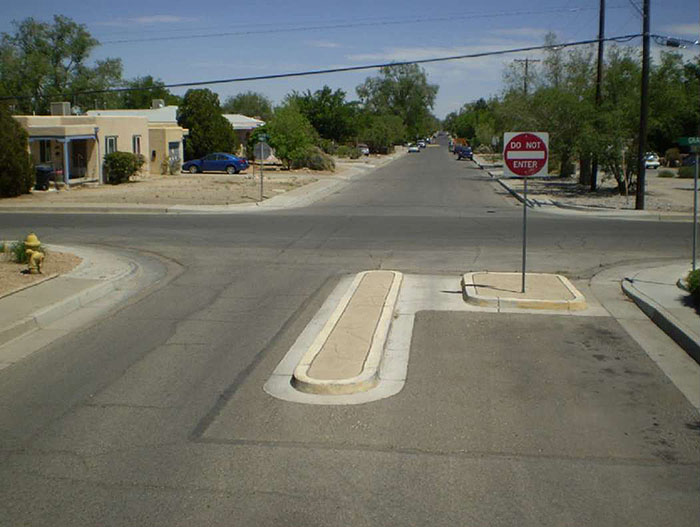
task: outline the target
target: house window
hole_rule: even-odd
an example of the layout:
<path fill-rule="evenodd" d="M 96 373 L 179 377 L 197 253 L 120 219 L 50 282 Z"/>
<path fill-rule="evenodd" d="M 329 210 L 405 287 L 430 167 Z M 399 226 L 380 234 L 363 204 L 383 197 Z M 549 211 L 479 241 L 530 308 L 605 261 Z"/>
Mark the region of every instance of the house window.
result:
<path fill-rule="evenodd" d="M 40 158 L 40 163 L 47 163 L 51 162 L 52 158 L 51 153 L 51 140 L 39 140 Z"/>
<path fill-rule="evenodd" d="M 112 153 L 117 151 L 117 136 L 109 136 L 105 138 L 106 144 L 105 153 L 108 154 Z"/>
<path fill-rule="evenodd" d="M 141 136 L 139 135 L 135 135 L 133 136 L 132 137 L 132 149 L 134 154 L 141 154 Z"/>
<path fill-rule="evenodd" d="M 180 160 L 180 142 L 176 141 L 177 142 L 169 142 L 168 145 L 169 153 L 169 157 L 173 160 Z"/>

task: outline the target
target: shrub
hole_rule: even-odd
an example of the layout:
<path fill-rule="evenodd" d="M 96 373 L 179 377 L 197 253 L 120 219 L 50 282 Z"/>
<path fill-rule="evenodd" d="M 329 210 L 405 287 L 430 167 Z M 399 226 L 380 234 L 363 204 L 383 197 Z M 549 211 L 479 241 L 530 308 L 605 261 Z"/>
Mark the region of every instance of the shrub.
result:
<path fill-rule="evenodd" d="M 104 161 L 104 167 L 107 178 L 107 182 L 114 185 L 129 181 L 130 177 L 138 173 L 145 162 L 145 158 L 141 155 L 128 152 L 122 152 L 118 151 L 105 155 Z"/>
<path fill-rule="evenodd" d="M 658 173 L 657 177 L 662 178 L 671 178 L 675 177 L 675 173 L 669 170 L 663 170 Z"/>
<path fill-rule="evenodd" d="M 357 159 L 361 156 L 361 152 L 359 148 L 347 146 L 342 144 L 337 150 L 336 154 L 338 157 L 345 158 Z"/>
<path fill-rule="evenodd" d="M 492 153 L 492 149 L 489 145 L 485 144 L 480 144 L 480 145 L 476 147 L 475 152 L 478 154 L 490 154 Z"/>
<path fill-rule="evenodd" d="M 337 155 L 337 151 L 343 146 L 338 147 L 334 140 L 327 139 L 321 138 L 319 141 L 319 147 L 326 153 L 330 155 Z"/>
<path fill-rule="evenodd" d="M 312 170 L 320 170 L 335 171 L 335 163 L 332 157 L 325 153 L 318 147 L 311 146 L 304 151 L 292 160 L 292 167 L 297 168 L 306 167 Z"/>
<path fill-rule="evenodd" d="M 669 149 L 665 151 L 664 158 L 667 166 L 671 167 L 675 167 L 680 164 L 681 158 L 679 149 L 674 147 Z"/>
<path fill-rule="evenodd" d="M 28 256 L 26 252 L 27 248 L 24 241 L 17 241 L 10 246 L 10 252 L 12 256 L 13 261 L 22 264 L 28 263 Z M 43 246 L 39 246 L 37 250 L 45 254 L 46 254 L 46 250 Z"/>
<path fill-rule="evenodd" d="M 695 269 L 697 270 L 689 272 L 686 278 L 686 283 L 691 294 L 696 303 L 700 303 L 700 269 Z"/>
<path fill-rule="evenodd" d="M 26 132 L 18 122 L 13 118 L 5 105 L 0 103 L 0 197 L 14 197 L 25 193 L 29 193 L 34 183 L 34 169 L 28 151 L 28 137 Z"/>
<path fill-rule="evenodd" d="M 682 179 L 693 179 L 694 177 L 695 171 L 695 167 L 691 166 L 683 166 L 685 167 L 680 167 L 678 171 L 678 177 Z"/>

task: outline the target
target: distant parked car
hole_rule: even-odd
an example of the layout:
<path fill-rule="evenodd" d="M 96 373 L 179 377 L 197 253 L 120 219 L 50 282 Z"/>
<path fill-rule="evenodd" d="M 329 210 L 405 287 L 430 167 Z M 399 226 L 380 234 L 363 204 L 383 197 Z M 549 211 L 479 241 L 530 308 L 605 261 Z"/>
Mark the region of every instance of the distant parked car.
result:
<path fill-rule="evenodd" d="M 461 145 L 459 144 L 454 146 L 454 152 L 457 156 L 457 160 L 466 159 L 473 160 L 473 152 L 471 147 L 466 145 Z"/>
<path fill-rule="evenodd" d="M 682 166 L 695 166 L 696 162 L 696 158 L 695 154 L 691 154 L 683 159 L 682 164 Z"/>
<path fill-rule="evenodd" d="M 357 147 L 362 155 L 368 156 L 370 153 L 370 151 L 369 147 L 365 144 L 358 144 Z"/>
<path fill-rule="evenodd" d="M 182 170 L 193 174 L 197 173 L 215 171 L 226 172 L 230 174 L 236 174 L 243 170 L 247 169 L 249 166 L 247 159 L 226 153 L 212 153 L 200 159 L 191 160 L 186 162 L 182 165 Z"/>
<path fill-rule="evenodd" d="M 659 168 L 661 163 L 660 162 L 659 158 L 656 154 L 652 153 L 648 153 L 645 158 L 645 168 L 652 169 L 657 169 Z"/>
<path fill-rule="evenodd" d="M 420 148 L 425 148 L 426 146 L 426 145 L 425 141 L 421 140 L 420 139 L 417 143 Z"/>
<path fill-rule="evenodd" d="M 409 143 L 408 148 L 408 153 L 416 153 L 420 152 L 420 150 L 419 146 L 413 143 Z"/>

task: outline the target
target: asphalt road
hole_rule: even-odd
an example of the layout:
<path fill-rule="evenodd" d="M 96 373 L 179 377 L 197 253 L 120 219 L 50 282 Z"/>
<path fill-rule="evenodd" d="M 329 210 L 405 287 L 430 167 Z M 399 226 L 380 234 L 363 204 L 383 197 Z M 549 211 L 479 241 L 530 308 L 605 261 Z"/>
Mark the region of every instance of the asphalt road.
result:
<path fill-rule="evenodd" d="M 698 524 L 698 415 L 613 318 L 424 312 L 417 315 L 406 387 L 396 397 L 357 407 L 314 407 L 275 400 L 262 392 L 262 385 L 342 275 L 382 267 L 412 273 L 456 275 L 471 269 L 517 270 L 520 256 L 521 208 L 471 163 L 455 161 L 442 146 L 404 157 L 306 209 L 250 215 L 0 215 L 3 238 L 19 238 L 32 229 L 54 244 L 94 244 L 157 254 L 169 271 L 169 278 L 103 319 L 0 372 L 0 525 L 188 525 L 675 525 Z M 532 269 L 563 272 L 574 278 L 588 278 L 607 265 L 687 257 L 690 247 L 689 226 L 681 223 L 618 221 L 531 213 L 528 260 Z"/>

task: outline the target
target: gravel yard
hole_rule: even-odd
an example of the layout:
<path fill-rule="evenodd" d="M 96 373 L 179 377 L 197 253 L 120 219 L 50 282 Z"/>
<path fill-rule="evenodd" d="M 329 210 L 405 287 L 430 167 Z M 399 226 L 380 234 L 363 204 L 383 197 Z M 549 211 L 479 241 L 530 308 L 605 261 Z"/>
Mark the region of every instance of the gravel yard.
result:
<path fill-rule="evenodd" d="M 52 275 L 59 274 L 63 274 L 69 272 L 82 262 L 81 258 L 70 253 L 52 252 L 47 252 L 42 269 L 42 274 L 24 274 L 21 272 L 27 268 L 27 264 L 20 264 L 6 260 L 9 254 L 5 253 L 0 260 L 0 297 L 12 292 L 23 288 L 34 283 L 41 281 Z"/>

